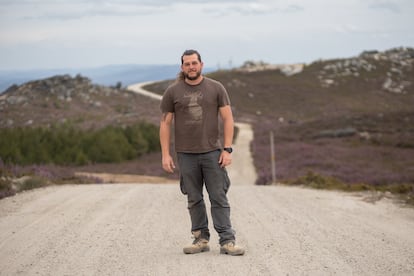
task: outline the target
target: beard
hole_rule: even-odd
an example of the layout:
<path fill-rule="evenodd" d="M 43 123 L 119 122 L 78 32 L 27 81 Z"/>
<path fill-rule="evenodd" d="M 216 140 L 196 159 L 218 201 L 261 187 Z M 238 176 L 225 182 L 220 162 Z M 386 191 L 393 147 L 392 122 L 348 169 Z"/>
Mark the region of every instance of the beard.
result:
<path fill-rule="evenodd" d="M 201 71 L 196 71 L 198 72 L 194 72 L 197 74 L 193 76 L 189 76 L 189 74 L 184 72 L 183 73 L 186 79 L 191 80 L 191 81 L 195 80 L 199 78 L 201 74 Z"/>

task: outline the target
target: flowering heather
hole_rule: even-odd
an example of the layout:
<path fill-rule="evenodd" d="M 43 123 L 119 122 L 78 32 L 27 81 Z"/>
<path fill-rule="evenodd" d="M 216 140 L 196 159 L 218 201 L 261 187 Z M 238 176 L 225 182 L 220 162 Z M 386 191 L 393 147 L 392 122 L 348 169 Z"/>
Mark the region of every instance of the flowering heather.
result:
<path fill-rule="evenodd" d="M 96 177 L 82 176 L 75 175 L 74 171 L 68 167 L 61 167 L 53 165 L 37 165 L 25 166 L 5 164 L 0 160 L 0 199 L 4 197 L 11 196 L 22 190 L 53 184 L 63 184 L 67 183 L 74 184 L 103 183 L 102 179 Z M 24 176 L 28 176 L 28 178 L 21 183 L 17 180 Z"/>
<path fill-rule="evenodd" d="M 346 183 L 364 183 L 372 185 L 381 185 L 405 183 L 414 183 L 414 148 L 404 148 L 387 145 L 377 145 L 371 142 L 363 141 L 354 137 L 349 138 L 321 139 L 301 139 L 283 136 L 279 132 L 283 129 L 276 129 L 275 152 L 277 181 L 281 182 L 298 178 L 307 174 L 309 171 L 335 178 Z M 255 132 L 256 138 L 252 145 L 255 163 L 259 176 L 256 184 L 268 184 L 271 180 L 271 175 L 268 134 L 269 130 L 256 125 Z"/>

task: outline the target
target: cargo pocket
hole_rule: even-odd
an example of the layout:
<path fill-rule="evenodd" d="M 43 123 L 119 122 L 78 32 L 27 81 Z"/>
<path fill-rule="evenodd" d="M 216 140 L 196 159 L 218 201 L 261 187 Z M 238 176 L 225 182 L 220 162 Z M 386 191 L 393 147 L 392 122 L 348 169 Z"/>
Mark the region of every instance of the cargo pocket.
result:
<path fill-rule="evenodd" d="M 224 189 L 225 193 L 227 193 L 229 189 L 231 184 L 230 180 L 228 176 L 227 170 L 225 169 L 223 169 L 224 175 Z"/>
<path fill-rule="evenodd" d="M 182 175 L 180 175 L 180 189 L 182 193 L 182 194 L 187 195 L 187 193 L 185 189 L 184 182 Z"/>

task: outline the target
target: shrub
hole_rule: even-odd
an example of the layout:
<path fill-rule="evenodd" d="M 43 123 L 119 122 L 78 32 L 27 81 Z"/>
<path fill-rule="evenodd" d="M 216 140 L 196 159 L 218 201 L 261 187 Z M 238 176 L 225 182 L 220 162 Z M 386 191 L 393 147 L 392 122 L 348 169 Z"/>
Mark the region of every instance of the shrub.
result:
<path fill-rule="evenodd" d="M 92 138 L 91 144 L 89 148 L 85 148 L 87 155 L 92 161 L 100 163 L 119 162 L 125 160 L 129 160 L 135 157 L 132 145 L 128 141 L 123 132 L 119 129 L 111 127 L 108 127 L 95 133 Z"/>
<path fill-rule="evenodd" d="M 47 179 L 37 176 L 33 176 L 23 181 L 23 182 L 20 188 L 20 190 L 28 190 L 37 188 L 42 187 L 47 185 L 48 183 Z"/>
<path fill-rule="evenodd" d="M 344 183 L 335 178 L 331 177 L 322 176 L 322 175 L 309 171 L 305 176 L 299 177 L 298 179 L 288 182 L 291 184 L 300 185 L 304 185 L 309 186 L 313 188 L 320 189 L 342 189 L 348 185 Z"/>
<path fill-rule="evenodd" d="M 154 125 L 145 122 L 141 122 L 134 125 L 123 128 L 121 127 L 109 126 L 99 129 L 84 130 L 78 129 L 69 124 L 55 125 L 49 128 L 40 127 L 34 128 L 28 127 L 24 128 L 0 129 L 0 157 L 7 164 L 18 164 L 22 165 L 39 164 L 82 165 L 89 163 L 104 163 L 119 162 L 133 159 L 140 156 L 145 153 L 156 152 L 160 150 L 158 128 Z"/>
<path fill-rule="evenodd" d="M 395 184 L 373 185 L 362 183 L 345 183 L 335 178 L 321 175 L 313 172 L 309 171 L 306 175 L 293 180 L 287 181 L 286 184 L 295 185 L 303 185 L 314 188 L 319 189 L 340 190 L 349 192 L 356 191 L 372 191 L 389 192 L 401 198 L 408 204 L 414 205 L 414 184 Z"/>
<path fill-rule="evenodd" d="M 12 188 L 12 183 L 10 179 L 5 177 L 0 177 L 0 199 L 4 197 L 11 196 L 15 194 L 16 193 Z"/>

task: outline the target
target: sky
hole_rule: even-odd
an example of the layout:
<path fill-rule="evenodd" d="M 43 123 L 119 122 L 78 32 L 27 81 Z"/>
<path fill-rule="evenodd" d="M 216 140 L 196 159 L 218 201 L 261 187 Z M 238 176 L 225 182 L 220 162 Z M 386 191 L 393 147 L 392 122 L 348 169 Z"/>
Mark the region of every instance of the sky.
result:
<path fill-rule="evenodd" d="M 321 59 L 347 58 L 359 55 L 364 50 L 385 50 L 397 47 L 414 47 L 414 1 L 409 0 L 224 0 L 86 0 L 0 0 L 0 70 L 16 70 L 95 67 L 114 64 L 179 64 L 181 55 L 185 49 L 198 49 L 206 66 L 224 69 L 242 65 L 245 61 L 260 61 L 275 64 L 309 63 Z"/>

